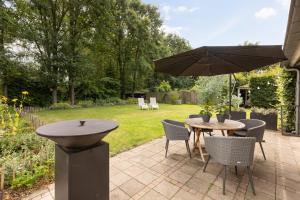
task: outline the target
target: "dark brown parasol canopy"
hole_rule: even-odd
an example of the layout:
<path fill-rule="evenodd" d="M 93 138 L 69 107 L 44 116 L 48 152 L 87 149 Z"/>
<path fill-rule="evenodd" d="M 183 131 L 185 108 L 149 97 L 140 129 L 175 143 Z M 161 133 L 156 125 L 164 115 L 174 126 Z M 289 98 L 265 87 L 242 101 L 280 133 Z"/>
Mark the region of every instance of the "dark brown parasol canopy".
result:
<path fill-rule="evenodd" d="M 154 61 L 155 65 L 155 71 L 169 74 L 177 76 L 208 76 L 226 74 L 230 74 L 240 72 L 247 72 L 262 67 L 286 60 L 281 45 L 265 45 L 261 46 L 206 46 L 168 57 Z"/>
<path fill-rule="evenodd" d="M 231 74 L 241 72 L 248 72 L 252 70 L 266 66 L 286 60 L 281 45 L 264 45 L 262 46 L 206 46 L 175 55 L 154 61 L 155 65 L 155 71 L 170 74 L 176 76 L 209 76 L 225 74 Z M 229 77 L 229 118 L 231 113 L 231 100 L 232 96 L 231 85 L 231 75 Z"/>

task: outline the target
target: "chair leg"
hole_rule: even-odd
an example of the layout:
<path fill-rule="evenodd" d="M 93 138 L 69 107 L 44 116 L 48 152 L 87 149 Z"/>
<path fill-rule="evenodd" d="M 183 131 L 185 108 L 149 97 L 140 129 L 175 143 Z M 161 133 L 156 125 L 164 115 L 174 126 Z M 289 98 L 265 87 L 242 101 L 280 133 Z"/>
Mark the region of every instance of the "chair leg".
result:
<path fill-rule="evenodd" d="M 167 158 L 167 154 L 169 145 L 169 140 L 167 138 L 166 142 L 166 146 L 165 147 L 166 151 L 165 154 L 165 158 Z"/>
<path fill-rule="evenodd" d="M 203 169 L 203 171 L 204 173 L 206 169 L 209 161 L 211 157 L 212 156 L 208 155 L 208 158 L 206 162 L 205 161 L 205 165 Z"/>
<path fill-rule="evenodd" d="M 189 141 L 187 140 L 185 140 L 187 151 L 189 155 L 190 158 L 192 158 L 190 149 L 189 145 Z"/>
<path fill-rule="evenodd" d="M 263 149 L 262 144 L 263 143 L 259 142 L 260 147 L 264 158 L 265 161 L 266 159 L 266 157 Z"/>
<path fill-rule="evenodd" d="M 238 175 L 238 169 L 236 165 L 235 166 L 235 174 Z"/>
<path fill-rule="evenodd" d="M 224 165 L 224 169 L 223 182 L 223 195 L 225 195 L 225 191 L 226 177 L 226 165 Z"/>
<path fill-rule="evenodd" d="M 253 181 L 252 174 L 250 168 L 250 166 L 247 166 L 247 170 L 249 178 L 249 181 L 254 195 L 256 195 L 256 194 Z"/>
<path fill-rule="evenodd" d="M 193 128 L 193 146 L 195 146 L 195 137 L 196 133 L 195 128 Z"/>

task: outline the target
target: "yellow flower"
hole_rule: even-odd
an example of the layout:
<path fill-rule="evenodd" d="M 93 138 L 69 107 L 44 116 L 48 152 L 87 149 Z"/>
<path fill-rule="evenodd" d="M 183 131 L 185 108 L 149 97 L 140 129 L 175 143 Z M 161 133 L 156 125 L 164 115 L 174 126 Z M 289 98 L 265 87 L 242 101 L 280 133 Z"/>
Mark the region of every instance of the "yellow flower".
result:
<path fill-rule="evenodd" d="M 15 98 L 11 100 L 14 104 L 15 103 L 19 100 L 16 98 Z"/>
<path fill-rule="evenodd" d="M 8 97 L 2 96 L 1 99 L 3 103 L 6 103 L 8 99 L 6 98 Z"/>
<path fill-rule="evenodd" d="M 28 95 L 30 93 L 27 91 L 22 91 L 22 95 Z"/>

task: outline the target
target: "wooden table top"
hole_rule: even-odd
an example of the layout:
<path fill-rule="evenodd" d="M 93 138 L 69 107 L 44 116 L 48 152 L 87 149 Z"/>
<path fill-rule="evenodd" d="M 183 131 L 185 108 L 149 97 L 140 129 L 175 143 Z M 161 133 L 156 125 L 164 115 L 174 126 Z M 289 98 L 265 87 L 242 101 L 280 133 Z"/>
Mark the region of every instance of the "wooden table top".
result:
<path fill-rule="evenodd" d="M 231 120 L 226 119 L 224 123 L 221 123 L 216 120 L 218 119 L 210 119 L 210 121 L 208 122 L 203 122 L 202 118 L 190 118 L 185 121 L 185 123 L 191 127 L 196 128 L 204 129 L 221 130 L 238 130 L 243 128 L 246 126 L 242 123 L 237 121 Z"/>

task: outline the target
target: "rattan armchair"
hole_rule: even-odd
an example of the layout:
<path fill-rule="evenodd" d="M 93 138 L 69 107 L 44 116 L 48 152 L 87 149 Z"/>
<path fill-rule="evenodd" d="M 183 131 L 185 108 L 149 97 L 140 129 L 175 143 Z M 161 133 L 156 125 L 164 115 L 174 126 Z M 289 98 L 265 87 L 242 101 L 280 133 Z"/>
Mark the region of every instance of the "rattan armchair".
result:
<path fill-rule="evenodd" d="M 203 173 L 206 170 L 208 163 L 211 158 L 220 164 L 224 165 L 223 180 L 223 194 L 225 194 L 226 175 L 226 171 L 227 166 L 246 166 L 249 177 L 249 180 L 254 194 L 255 196 L 255 190 L 252 177 L 252 173 L 250 167 L 253 163 L 254 156 L 255 142 L 255 138 L 251 137 L 230 137 L 214 136 L 212 137 L 204 137 L 207 152 L 208 152 L 209 156 L 207 160 L 203 169 Z"/>
<path fill-rule="evenodd" d="M 185 129 L 184 123 L 176 121 L 170 120 L 163 120 L 162 123 L 164 128 L 166 139 L 166 143 L 165 150 L 166 148 L 165 157 L 167 157 L 169 142 L 171 140 L 184 140 L 186 145 L 187 151 L 191 159 L 191 153 L 190 149 L 189 144 L 190 133 L 186 127 Z"/>
<path fill-rule="evenodd" d="M 266 158 L 262 144 L 263 140 L 264 133 L 266 124 L 264 121 L 256 119 L 243 119 L 239 121 L 245 124 L 245 128 L 243 130 L 235 131 L 234 135 L 236 136 L 245 137 L 254 137 L 256 138 L 256 142 L 258 142 L 260 146 L 264 158 L 266 161 Z"/>

